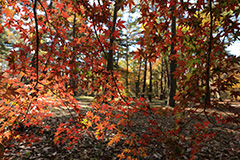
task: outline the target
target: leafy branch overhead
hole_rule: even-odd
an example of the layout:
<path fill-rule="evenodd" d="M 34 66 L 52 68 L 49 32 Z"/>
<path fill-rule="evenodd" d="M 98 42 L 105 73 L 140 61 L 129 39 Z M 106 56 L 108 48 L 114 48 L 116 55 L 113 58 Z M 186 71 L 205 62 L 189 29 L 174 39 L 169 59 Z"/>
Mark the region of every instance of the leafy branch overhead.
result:
<path fill-rule="evenodd" d="M 40 0 L 28 0 L 8 1 L 2 0 L 0 4 L 1 19 L 0 30 L 0 151 L 2 159 L 18 158 L 23 159 L 38 159 L 44 157 L 48 159 L 88 159 L 204 159 L 221 159 L 228 158 L 233 155 L 239 159 L 239 130 L 239 96 L 240 92 L 239 81 L 239 57 L 230 54 L 226 48 L 231 44 L 239 39 L 239 2 L 232 0 L 227 1 L 213 0 L 206 1 L 166 0 L 159 1 L 135 0 L 59 0 L 44 1 Z M 224 149 L 221 145 L 211 146 L 210 144 L 219 144 L 218 139 L 232 149 L 220 154 L 217 148 Z M 207 153 L 206 148 L 211 148 L 212 158 Z"/>

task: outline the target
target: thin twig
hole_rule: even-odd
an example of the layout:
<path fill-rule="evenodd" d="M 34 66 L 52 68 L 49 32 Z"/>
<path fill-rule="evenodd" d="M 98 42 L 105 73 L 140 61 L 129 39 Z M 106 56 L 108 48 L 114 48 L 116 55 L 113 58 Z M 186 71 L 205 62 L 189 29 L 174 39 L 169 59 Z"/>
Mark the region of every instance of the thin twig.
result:
<path fill-rule="evenodd" d="M 100 39 L 97 33 L 96 26 L 94 19 L 93 17 L 92 19 L 94 32 L 97 39 L 101 47 L 105 57 L 107 58 L 107 53 L 106 53 L 102 43 L 100 40 Z M 86 11 L 92 12 L 90 10 L 86 5 L 84 1 L 82 0 L 82 5 L 88 10 Z"/>
<path fill-rule="evenodd" d="M 107 58 L 107 53 L 106 53 L 102 43 L 100 40 L 100 39 L 97 33 L 96 26 L 94 20 L 95 19 L 92 19 L 93 25 L 95 36 L 96 36 L 99 43 L 101 47 L 105 57 Z"/>

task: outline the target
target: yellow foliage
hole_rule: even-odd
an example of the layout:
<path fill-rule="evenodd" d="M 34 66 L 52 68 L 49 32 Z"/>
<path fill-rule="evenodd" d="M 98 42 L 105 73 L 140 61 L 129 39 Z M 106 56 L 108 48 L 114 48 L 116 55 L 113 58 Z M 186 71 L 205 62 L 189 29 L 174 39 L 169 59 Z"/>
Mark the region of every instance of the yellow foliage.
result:
<path fill-rule="evenodd" d="M 234 89 L 240 89 L 240 74 L 236 74 L 234 77 L 238 80 L 238 83 L 233 86 Z"/>

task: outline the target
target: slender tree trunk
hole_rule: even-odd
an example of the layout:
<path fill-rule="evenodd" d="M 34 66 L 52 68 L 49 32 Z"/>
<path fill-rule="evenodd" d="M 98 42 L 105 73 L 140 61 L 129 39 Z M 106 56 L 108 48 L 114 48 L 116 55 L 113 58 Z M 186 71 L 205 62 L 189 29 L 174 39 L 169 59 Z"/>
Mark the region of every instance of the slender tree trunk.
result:
<path fill-rule="evenodd" d="M 210 13 L 210 35 L 209 46 L 207 55 L 206 70 L 206 77 L 207 75 L 206 82 L 206 94 L 204 103 L 205 107 L 204 105 L 204 112 L 206 109 L 210 104 L 210 83 L 209 85 L 210 77 L 210 59 L 212 47 L 212 40 L 213 38 L 212 33 L 213 29 L 213 25 L 212 18 L 213 20 L 212 9 L 212 0 L 209 1 Z"/>
<path fill-rule="evenodd" d="M 145 60 L 144 64 L 145 62 L 144 73 L 144 79 L 142 91 L 142 97 L 144 98 L 145 93 L 146 89 L 146 82 L 147 68 L 147 59 L 145 56 Z"/>
<path fill-rule="evenodd" d="M 159 93 L 160 95 L 159 90 L 159 83 L 158 78 L 155 82 L 154 93 L 155 96 L 156 94 L 156 97 L 160 97 Z"/>
<path fill-rule="evenodd" d="M 163 78 L 163 57 L 161 61 L 161 77 L 160 77 L 160 99 L 162 100 L 163 99 L 163 95 L 164 93 L 163 93 L 163 80 L 165 79 Z M 165 82 L 166 83 L 166 82 Z M 166 84 L 165 85 L 166 85 Z"/>
<path fill-rule="evenodd" d="M 126 79 L 126 91 L 128 96 L 129 90 L 128 84 L 129 86 L 128 81 L 129 67 L 128 53 L 128 49 L 129 51 L 128 46 L 128 38 L 127 36 L 126 48 L 127 46 L 126 59 L 127 68 Z"/>
<path fill-rule="evenodd" d="M 168 105 L 172 107 L 175 107 L 175 103 L 174 96 L 176 95 L 176 91 L 177 87 L 176 80 L 174 77 L 174 72 L 176 71 L 177 63 L 176 65 L 176 60 L 174 57 L 174 59 L 170 61 L 170 86 L 168 100 Z M 172 33 L 172 40 L 173 40 L 171 44 L 171 50 L 170 57 L 174 56 L 176 53 L 176 51 L 174 49 L 176 41 L 175 42 L 174 38 L 176 34 L 176 18 L 174 14 L 174 13 L 176 9 L 176 4 L 174 4 L 171 8 L 172 17 L 171 15 L 172 23 L 171 29 Z"/>
<path fill-rule="evenodd" d="M 36 28 L 36 47 L 35 54 L 34 54 L 31 62 L 31 66 L 35 68 L 35 72 L 37 76 L 36 78 L 36 82 L 38 83 L 39 69 L 39 56 L 38 58 L 39 52 L 39 48 L 40 40 L 38 30 L 38 26 L 37 11 L 37 0 L 35 0 L 34 3 L 33 12 L 34 12 L 35 30 Z M 32 82 L 32 80 L 29 81 Z"/>
<path fill-rule="evenodd" d="M 152 64 L 153 63 L 149 62 L 149 66 L 150 70 L 149 68 L 150 72 L 150 74 L 149 81 L 150 79 L 149 86 L 149 97 L 148 95 L 149 99 L 150 103 L 152 100 L 152 94 L 153 96 L 152 89 Z"/>
<path fill-rule="evenodd" d="M 166 72 L 165 81 L 166 81 L 165 85 L 167 90 L 169 90 L 170 85 L 170 81 L 169 68 L 167 60 L 165 58 L 164 62 L 165 61 Z"/>
<path fill-rule="evenodd" d="M 77 92 L 76 85 L 76 79 L 73 75 L 77 74 L 75 72 L 75 68 L 72 68 L 72 72 L 71 70 L 72 73 L 70 81 L 71 85 L 73 89 L 74 96 L 76 96 Z M 76 14 L 74 14 L 73 30 L 73 38 L 76 38 L 76 30 L 75 32 L 76 24 Z M 75 45 L 73 48 L 72 63 L 75 63 L 76 56 L 75 51 L 75 47 L 76 49 Z M 75 66 L 74 64 L 73 66 Z"/>
<path fill-rule="evenodd" d="M 136 97 L 140 96 L 138 94 L 140 91 L 140 86 L 139 88 L 140 84 L 141 68 L 141 59 L 139 62 L 139 66 L 138 77 L 136 85 Z"/>
<path fill-rule="evenodd" d="M 107 72 L 108 70 L 111 75 L 112 75 L 113 71 L 112 73 L 113 69 L 113 55 L 114 53 L 113 46 L 115 39 L 115 38 L 113 34 L 115 32 L 116 24 L 117 17 L 117 13 L 119 9 L 118 2 L 115 2 L 114 8 L 113 19 L 113 24 L 112 29 L 110 35 L 110 47 L 109 51 L 107 55 Z M 104 85 L 103 83 L 103 92 L 105 95 L 106 89 Z M 107 78 L 106 83 L 108 83 L 109 82 Z M 113 100 L 114 98 L 112 95 L 111 99 Z"/>
<path fill-rule="evenodd" d="M 107 60 L 107 71 L 108 71 L 112 72 L 113 68 L 113 57 L 114 51 L 112 47 L 113 47 L 113 44 L 115 40 L 115 38 L 113 34 L 115 32 L 116 24 L 117 17 L 117 13 L 119 9 L 118 3 L 116 2 L 114 7 L 113 20 L 113 24 L 110 36 L 110 49 L 108 53 Z"/>
<path fill-rule="evenodd" d="M 165 70 L 166 75 L 165 73 L 164 76 L 164 84 L 163 93 L 163 97 L 165 98 L 168 96 L 166 94 L 169 89 L 169 77 L 167 73 L 167 70 Z"/>

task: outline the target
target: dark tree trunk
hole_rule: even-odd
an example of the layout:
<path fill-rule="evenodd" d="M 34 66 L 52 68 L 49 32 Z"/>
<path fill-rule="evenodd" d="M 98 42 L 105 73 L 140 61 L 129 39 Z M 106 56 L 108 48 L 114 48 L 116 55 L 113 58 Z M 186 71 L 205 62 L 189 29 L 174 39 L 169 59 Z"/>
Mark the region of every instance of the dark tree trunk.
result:
<path fill-rule="evenodd" d="M 170 79 L 169 70 L 169 66 L 167 61 L 165 58 L 164 62 L 165 60 L 166 73 L 165 80 L 165 84 L 166 88 L 165 86 L 166 90 L 169 90 L 170 84 Z"/>
<path fill-rule="evenodd" d="M 159 82 L 160 81 L 156 80 L 154 86 L 154 95 L 156 95 L 156 97 L 160 97 L 159 94 L 160 94 L 159 91 Z"/>
<path fill-rule="evenodd" d="M 73 90 L 74 95 L 75 97 L 77 93 L 76 80 L 76 79 L 73 75 L 77 74 L 75 72 L 75 64 L 73 69 L 72 67 L 71 75 L 70 84 Z M 76 24 L 76 14 L 74 14 L 73 30 L 73 38 L 76 38 L 76 30 L 75 32 Z M 75 51 L 75 47 L 76 49 L 75 45 L 73 48 L 72 63 L 76 64 L 75 63 L 76 56 Z"/>
<path fill-rule="evenodd" d="M 163 93 L 163 79 L 165 79 L 163 78 L 163 57 L 161 61 L 161 77 L 160 77 L 160 99 L 162 100 L 163 99 L 163 95 L 165 94 Z M 165 82 L 166 83 L 166 82 Z M 166 84 L 165 85 L 166 85 Z"/>
<path fill-rule="evenodd" d="M 140 80 L 141 70 L 141 60 L 139 60 L 139 65 L 138 78 L 136 84 L 136 97 L 140 96 L 138 94 L 140 91 L 140 86 L 139 88 L 140 84 Z"/>
<path fill-rule="evenodd" d="M 205 112 L 206 108 L 210 105 L 210 83 L 209 85 L 210 79 L 210 61 L 212 46 L 212 41 L 213 37 L 212 35 L 213 29 L 213 25 L 212 18 L 213 20 L 212 9 L 212 0 L 209 1 L 210 13 L 210 33 L 209 46 L 207 55 L 206 70 L 206 77 L 207 75 L 206 82 L 206 94 L 204 103 L 205 105 L 204 110 Z"/>
<path fill-rule="evenodd" d="M 153 63 L 149 62 L 149 66 L 150 70 L 149 68 L 150 72 L 150 74 L 149 81 L 150 79 L 149 86 L 149 95 L 148 95 L 150 103 L 152 100 L 152 94 L 153 96 L 152 89 L 152 64 Z"/>
<path fill-rule="evenodd" d="M 147 59 L 145 56 L 145 60 L 144 64 L 145 62 L 144 66 L 145 64 L 144 71 L 144 79 L 142 91 L 142 97 L 144 98 L 145 93 L 146 89 L 146 82 L 147 68 Z"/>
<path fill-rule="evenodd" d="M 113 49 L 112 49 L 115 38 L 113 34 L 115 32 L 116 24 L 117 17 L 118 7 L 117 5 L 119 4 L 116 2 L 114 7 L 113 20 L 113 24 L 110 36 L 110 49 L 108 53 L 107 60 L 107 71 L 111 71 L 109 72 L 111 73 L 113 69 L 113 56 L 114 52 Z"/>
<path fill-rule="evenodd" d="M 113 47 L 112 49 L 115 39 L 115 38 L 113 34 L 115 32 L 116 24 L 117 17 L 117 13 L 119 9 L 118 4 L 116 1 L 114 7 L 113 20 L 113 24 L 110 36 L 110 47 L 109 51 L 107 55 L 107 71 L 109 71 L 109 72 L 112 76 L 113 66 L 114 66 L 113 63 L 113 56 L 114 52 Z M 103 91 L 105 95 L 106 89 L 104 85 L 103 83 Z M 114 98 L 112 95 L 111 99 L 113 100 Z M 110 81 L 106 80 L 106 84 L 107 83 Z"/>
<path fill-rule="evenodd" d="M 177 87 L 176 80 L 174 77 L 174 72 L 176 71 L 177 63 L 176 65 L 176 60 L 174 57 L 174 59 L 170 61 L 170 81 L 168 101 L 168 105 L 172 107 L 175 107 L 175 103 L 174 96 L 176 95 L 176 91 Z M 174 51 L 175 44 L 175 40 L 174 39 L 176 34 L 176 18 L 174 14 L 174 13 L 176 9 L 176 4 L 174 4 L 171 8 L 172 17 L 171 15 L 172 23 L 171 29 L 172 33 L 172 40 L 174 40 L 172 43 L 171 44 L 171 50 L 170 57 L 173 57 L 176 53 L 175 49 Z"/>
<path fill-rule="evenodd" d="M 129 90 L 129 86 L 128 88 L 129 84 L 128 81 L 129 67 L 128 53 L 129 48 L 128 50 L 128 38 L 127 36 L 126 48 L 127 46 L 126 59 L 127 68 L 126 79 L 126 91 L 128 96 Z"/>

